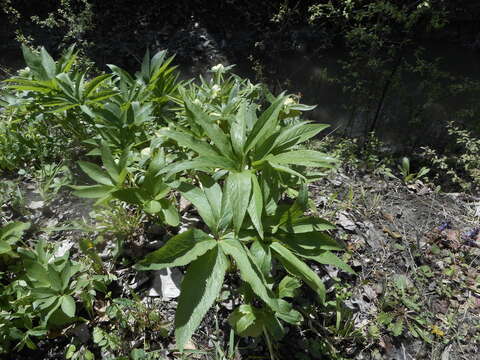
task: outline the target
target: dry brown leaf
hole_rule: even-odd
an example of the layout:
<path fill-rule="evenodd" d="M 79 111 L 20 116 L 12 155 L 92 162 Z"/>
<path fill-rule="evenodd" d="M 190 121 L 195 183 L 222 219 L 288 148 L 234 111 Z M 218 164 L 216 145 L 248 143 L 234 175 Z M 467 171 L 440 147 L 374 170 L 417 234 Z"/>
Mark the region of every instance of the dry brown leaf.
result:
<path fill-rule="evenodd" d="M 460 231 L 458 230 L 448 229 L 445 231 L 446 235 L 446 240 L 449 246 L 454 249 L 458 249 L 461 245 L 460 236 Z"/>
<path fill-rule="evenodd" d="M 402 237 L 402 235 L 400 233 L 392 231 L 392 230 L 385 226 L 384 225 L 383 230 L 382 228 L 383 232 L 388 234 L 390 236 L 395 239 L 401 239 Z"/>
<path fill-rule="evenodd" d="M 389 213 L 382 212 L 382 216 L 388 221 L 392 223 L 394 223 L 395 218 L 394 215 L 393 215 Z"/>

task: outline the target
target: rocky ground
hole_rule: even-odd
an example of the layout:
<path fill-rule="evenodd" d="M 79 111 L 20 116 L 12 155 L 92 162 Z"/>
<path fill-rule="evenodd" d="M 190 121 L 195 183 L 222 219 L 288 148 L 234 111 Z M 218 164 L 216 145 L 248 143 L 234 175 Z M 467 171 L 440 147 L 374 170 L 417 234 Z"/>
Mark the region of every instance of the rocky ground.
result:
<path fill-rule="evenodd" d="M 477 359 L 480 340 L 480 274 L 478 270 L 480 250 L 480 198 L 459 193 L 438 193 L 419 182 L 407 186 L 399 180 L 384 179 L 369 174 L 353 176 L 339 173 L 336 177 L 313 187 L 321 215 L 336 221 L 339 226 L 337 237 L 343 239 L 350 252 L 346 254 L 357 273 L 357 277 L 342 282 L 342 290 L 349 293 L 345 305 L 352 310 L 355 326 L 367 339 L 353 358 L 374 359 Z"/>
<path fill-rule="evenodd" d="M 342 256 L 356 270 L 356 275 L 347 274 L 333 267 L 318 268 L 329 290 L 329 303 L 325 309 L 320 308 L 307 288 L 303 289 L 297 303 L 306 320 L 300 328 L 290 328 L 286 339 L 274 346 L 279 359 L 387 359 L 404 360 L 415 359 L 464 360 L 479 359 L 480 335 L 480 198 L 462 193 L 439 193 L 420 182 L 408 186 L 399 180 L 344 169 L 310 186 L 310 191 L 319 215 L 337 224 L 336 238 L 343 241 L 347 250 Z M 93 209 L 92 203 L 76 198 L 64 188 L 49 202 L 39 196 L 36 183 L 19 179 L 3 179 L 3 203 L 0 214 L 2 224 L 11 220 L 32 222 L 29 237 L 43 237 L 56 244 L 60 253 L 70 249 L 77 259 L 86 259 L 88 254 L 77 249 L 84 239 L 94 242 L 104 271 L 113 279 L 106 294 L 96 301 L 94 317 L 40 343 L 39 350 L 12 354 L 11 359 L 64 359 L 65 347 L 75 338 L 101 358 L 126 353 L 144 343 L 160 358 L 182 358 L 175 351 L 172 325 L 182 272 L 176 269 L 172 271 L 135 272 L 130 266 L 135 259 L 162 245 L 171 234 L 155 225 L 149 224 L 133 210 L 121 208 L 115 213 Z M 214 358 L 215 348 L 227 350 L 230 332 L 226 319 L 237 301 L 227 285 L 215 309 L 211 310 L 189 346 L 193 353 L 188 358 Z M 230 359 L 269 358 L 267 347 L 261 339 L 242 339 Z M 97 328 L 117 334 L 117 346 L 102 346 Z M 183 215 L 185 226 L 198 220 L 185 205 Z M 124 240 L 123 254 L 117 258 L 115 240 L 118 236 Z"/>

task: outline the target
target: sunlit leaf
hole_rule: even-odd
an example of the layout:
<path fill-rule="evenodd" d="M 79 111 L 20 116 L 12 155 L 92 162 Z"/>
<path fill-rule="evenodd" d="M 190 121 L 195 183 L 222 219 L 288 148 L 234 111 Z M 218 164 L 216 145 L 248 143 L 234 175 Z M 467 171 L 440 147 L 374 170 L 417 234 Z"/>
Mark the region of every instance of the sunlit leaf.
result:
<path fill-rule="evenodd" d="M 214 247 L 190 264 L 181 285 L 181 293 L 178 301 L 178 305 L 175 318 L 175 336 L 178 349 L 183 350 L 187 342 L 191 337 L 210 307 L 214 304 L 223 284 L 225 273 L 228 267 L 228 261 L 222 251 L 219 247 Z"/>

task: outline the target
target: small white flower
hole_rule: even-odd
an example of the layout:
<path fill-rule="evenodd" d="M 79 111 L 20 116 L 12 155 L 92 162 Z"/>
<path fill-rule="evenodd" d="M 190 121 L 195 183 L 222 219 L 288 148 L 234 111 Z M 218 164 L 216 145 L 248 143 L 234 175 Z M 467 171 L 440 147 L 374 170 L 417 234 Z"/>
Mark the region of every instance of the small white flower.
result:
<path fill-rule="evenodd" d="M 220 63 L 221 64 L 218 64 L 212 67 L 211 70 L 213 72 L 223 72 L 225 69 L 224 65 Z"/>
<path fill-rule="evenodd" d="M 221 89 L 222 88 L 218 85 L 216 84 L 212 86 L 212 98 L 216 98 L 217 97 L 219 92 Z"/>
<path fill-rule="evenodd" d="M 148 147 L 141 150 L 141 155 L 146 156 L 150 156 L 151 152 L 151 149 Z"/>
<path fill-rule="evenodd" d="M 197 105 L 201 105 L 201 101 L 197 98 L 192 102 Z"/>
<path fill-rule="evenodd" d="M 429 8 L 430 6 L 430 2 L 428 1 L 423 1 L 423 2 L 418 5 L 417 4 L 417 9 L 424 8 Z"/>
<path fill-rule="evenodd" d="M 291 105 L 295 103 L 295 100 L 290 97 L 289 97 L 284 101 L 284 105 L 289 106 L 287 105 Z"/>
<path fill-rule="evenodd" d="M 30 69 L 28 66 L 24 68 L 19 70 L 18 72 L 20 76 L 28 76 L 30 73 Z"/>

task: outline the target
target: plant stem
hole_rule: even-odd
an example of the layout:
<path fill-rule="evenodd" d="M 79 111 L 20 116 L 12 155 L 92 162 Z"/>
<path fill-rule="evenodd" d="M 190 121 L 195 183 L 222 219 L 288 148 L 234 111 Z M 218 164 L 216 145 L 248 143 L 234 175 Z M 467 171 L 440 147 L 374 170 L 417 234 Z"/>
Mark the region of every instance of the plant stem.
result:
<path fill-rule="evenodd" d="M 275 356 L 274 355 L 272 343 L 271 344 L 270 338 L 267 331 L 266 330 L 265 326 L 263 326 L 263 332 L 267 343 L 268 351 L 269 349 L 270 358 L 271 360 L 275 360 Z"/>

